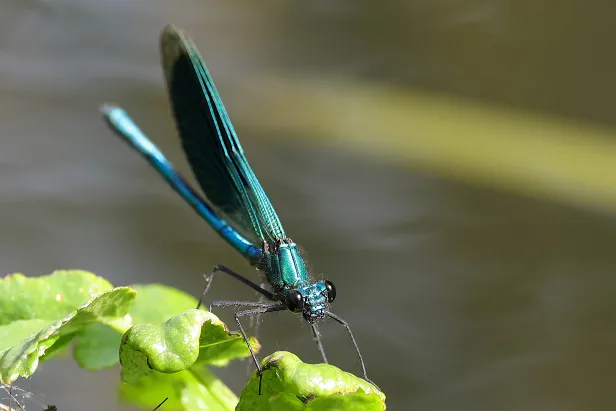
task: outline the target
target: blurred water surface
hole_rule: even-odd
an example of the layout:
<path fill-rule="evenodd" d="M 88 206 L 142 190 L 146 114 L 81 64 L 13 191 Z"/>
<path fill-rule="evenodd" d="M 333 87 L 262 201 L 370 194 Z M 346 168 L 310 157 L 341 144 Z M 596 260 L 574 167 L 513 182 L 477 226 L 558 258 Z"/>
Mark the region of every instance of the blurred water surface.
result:
<path fill-rule="evenodd" d="M 232 118 L 234 106 L 242 109 L 243 76 L 259 70 L 281 75 L 308 71 L 330 77 L 353 77 L 455 93 L 501 104 L 613 125 L 616 99 L 613 6 L 598 3 L 506 1 L 265 2 L 232 5 L 222 1 L 150 1 L 4 0 L 0 13 L 0 271 L 42 275 L 59 268 L 83 268 L 104 276 L 117 285 L 161 281 L 197 295 L 204 285 L 201 275 L 219 262 L 249 274 L 245 263 L 197 217 L 133 151 L 111 134 L 98 114 L 99 103 L 112 100 L 125 107 L 182 172 L 188 173 L 170 117 L 159 63 L 158 36 L 165 24 L 174 23 L 186 29 L 194 39 L 216 81 Z M 465 186 L 312 146 L 309 141 L 287 143 L 251 132 L 249 125 L 236 123 L 246 153 L 293 239 L 306 250 L 311 267 L 336 282 L 339 297 L 333 308 L 353 326 L 371 377 L 387 393 L 389 410 L 612 410 L 616 407 L 613 313 L 616 308 L 616 253 L 616 222 L 611 215 L 597 215 L 555 204 Z M 22 387 L 40 393 L 62 410 L 130 409 L 116 404 L 115 390 L 119 369 L 89 375 L 67 359 L 42 364 L 40 373 Z M 263 354 L 287 348 L 308 361 L 319 361 L 309 330 L 287 312 L 266 317 L 262 329 Z M 359 366 L 343 329 L 325 324 L 324 342 L 332 363 L 358 374 Z M 221 277 L 209 298 L 252 298 L 251 293 Z M 221 370 L 220 374 L 237 392 L 245 380 L 244 365 Z"/>

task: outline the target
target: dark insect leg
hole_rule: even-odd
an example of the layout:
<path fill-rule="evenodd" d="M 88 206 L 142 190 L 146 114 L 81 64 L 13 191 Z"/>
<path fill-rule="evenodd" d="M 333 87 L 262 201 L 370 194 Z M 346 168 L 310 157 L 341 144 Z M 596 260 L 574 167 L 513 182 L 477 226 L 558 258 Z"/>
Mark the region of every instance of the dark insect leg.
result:
<path fill-rule="evenodd" d="M 218 300 L 211 303 L 209 307 L 210 313 L 214 307 L 226 307 L 230 306 L 239 307 L 261 307 L 259 308 L 271 307 L 272 305 L 271 303 L 259 302 L 244 301 L 224 300 Z"/>
<path fill-rule="evenodd" d="M 260 322 L 261 313 L 259 313 L 255 315 L 250 317 L 250 325 L 253 329 L 253 334 L 255 335 L 257 334 Z M 265 296 L 261 293 L 259 296 L 258 302 L 261 303 L 265 303 L 266 301 Z M 259 285 L 261 289 L 265 289 L 265 282 L 264 284 L 263 282 Z"/>
<path fill-rule="evenodd" d="M 268 303 L 254 302 L 244 301 L 222 300 L 218 300 L 211 303 L 209 307 L 209 312 L 213 312 L 213 307 L 227 307 L 231 306 L 236 307 L 257 307 L 261 309 L 267 308 L 272 306 L 272 304 Z"/>
<path fill-rule="evenodd" d="M 252 328 L 252 332 L 254 336 L 258 336 L 258 333 L 260 325 L 260 321 L 262 313 L 257 314 L 250 317 L 250 327 Z M 265 303 L 265 296 L 260 293 L 258 303 Z M 250 376 L 252 371 L 251 365 L 248 362 L 247 367 L 247 375 Z M 260 285 L 261 289 L 265 289 L 265 284 L 263 281 Z"/>
<path fill-rule="evenodd" d="M 164 399 L 160 404 L 155 407 L 152 411 L 155 411 L 159 409 L 168 399 L 168 397 Z"/>
<path fill-rule="evenodd" d="M 236 313 L 235 318 L 236 322 L 245 341 L 247 345 L 256 367 L 259 375 L 259 395 L 261 395 L 262 379 L 262 369 L 249 341 L 249 340 L 239 319 L 241 316 L 260 314 L 285 310 L 286 306 L 282 304 L 278 304 L 272 305 L 271 304 L 264 307 L 242 311 Z"/>
<path fill-rule="evenodd" d="M 316 325 L 315 324 L 311 324 L 312 334 L 313 332 L 313 338 L 317 345 L 322 356 L 324 363 L 328 363 L 328 361 L 321 341 L 320 334 Z"/>
<path fill-rule="evenodd" d="M 364 378 L 364 379 L 372 384 L 380 390 L 378 386 L 367 377 L 367 375 L 364 363 L 363 358 L 357 344 L 352 332 L 348 323 L 338 316 L 330 312 L 325 313 L 331 318 L 340 324 L 345 327 L 351 339 L 356 351 L 360 361 Z"/>
<path fill-rule="evenodd" d="M 210 288 L 214 277 L 217 272 L 221 272 L 227 274 L 241 282 L 250 287 L 264 296 L 270 300 L 275 300 L 274 295 L 269 291 L 260 286 L 241 275 L 237 273 L 222 265 L 216 264 L 213 269 L 209 276 L 206 277 L 206 285 L 198 303 L 197 309 L 201 306 L 206 295 Z"/>

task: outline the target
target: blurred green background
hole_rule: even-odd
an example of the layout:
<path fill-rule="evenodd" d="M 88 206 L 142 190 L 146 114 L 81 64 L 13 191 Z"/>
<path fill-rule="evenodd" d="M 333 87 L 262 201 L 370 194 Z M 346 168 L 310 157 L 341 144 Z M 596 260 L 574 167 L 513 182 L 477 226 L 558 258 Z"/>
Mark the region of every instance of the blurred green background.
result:
<path fill-rule="evenodd" d="M 0 13 L 0 272 L 39 275 L 61 268 L 83 268 L 105 276 L 117 285 L 159 281 L 198 295 L 203 287 L 202 275 L 219 262 L 251 276 L 252 269 L 184 204 L 146 163 L 108 130 L 97 110 L 105 100 L 121 104 L 185 175 L 190 173 L 176 138 L 159 63 L 158 38 L 163 26 L 172 22 L 190 32 L 210 69 L 251 162 L 291 237 L 305 249 L 314 273 L 335 281 L 339 296 L 332 309 L 351 323 L 371 377 L 386 392 L 390 410 L 613 410 L 616 406 L 616 333 L 612 313 L 616 308 L 616 253 L 611 249 L 616 240 L 616 89 L 615 10 L 612 2 L 550 1 L 266 1 L 254 2 L 133 0 L 129 1 L 4 0 Z M 20 385 L 63 410 L 131 409 L 116 405 L 115 392 L 119 369 L 88 375 L 68 359 L 41 365 L 40 373 Z M 305 361 L 320 361 L 308 328 L 288 312 L 265 316 L 260 335 L 265 355 L 279 349 L 294 351 Z M 323 324 L 324 344 L 331 362 L 355 374 L 361 371 L 343 328 Z M 208 298 L 249 299 L 254 295 L 229 279 L 219 278 Z M 247 380 L 245 363 L 222 370 L 221 375 L 237 392 Z M 228 322 L 231 312 L 220 312 Z"/>

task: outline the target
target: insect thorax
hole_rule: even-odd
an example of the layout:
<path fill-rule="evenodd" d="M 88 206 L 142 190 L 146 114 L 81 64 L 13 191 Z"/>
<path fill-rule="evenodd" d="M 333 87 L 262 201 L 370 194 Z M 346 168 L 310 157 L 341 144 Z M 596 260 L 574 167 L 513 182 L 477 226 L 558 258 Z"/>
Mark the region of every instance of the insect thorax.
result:
<path fill-rule="evenodd" d="M 327 307 L 328 296 L 325 281 L 311 283 L 305 263 L 296 246 L 290 239 L 282 239 L 273 244 L 269 244 L 264 247 L 263 256 L 259 264 L 259 268 L 264 271 L 267 278 L 281 302 L 285 303 L 291 311 L 302 312 L 304 318 L 311 323 L 324 317 Z M 288 299 L 295 292 L 295 298 L 301 298 L 301 302 Z"/>
<path fill-rule="evenodd" d="M 308 272 L 303 259 L 298 250 L 296 244 L 291 240 L 287 238 L 266 245 L 260 262 L 259 267 L 265 274 L 268 281 L 272 286 L 276 292 L 282 292 L 287 289 L 300 287 L 308 284 Z"/>

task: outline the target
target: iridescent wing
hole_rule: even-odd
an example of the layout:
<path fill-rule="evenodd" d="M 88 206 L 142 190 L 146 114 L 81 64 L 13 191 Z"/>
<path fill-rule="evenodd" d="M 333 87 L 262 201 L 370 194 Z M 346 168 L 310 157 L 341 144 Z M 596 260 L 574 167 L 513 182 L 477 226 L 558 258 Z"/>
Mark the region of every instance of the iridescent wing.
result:
<path fill-rule="evenodd" d="M 166 26 L 161 37 L 162 62 L 170 99 L 183 148 L 194 174 L 208 201 L 216 211 L 234 228 L 256 244 L 274 241 L 285 237 L 285 232 L 273 207 L 248 162 L 218 92 L 200 55 L 191 40 L 179 29 L 173 26 Z"/>

